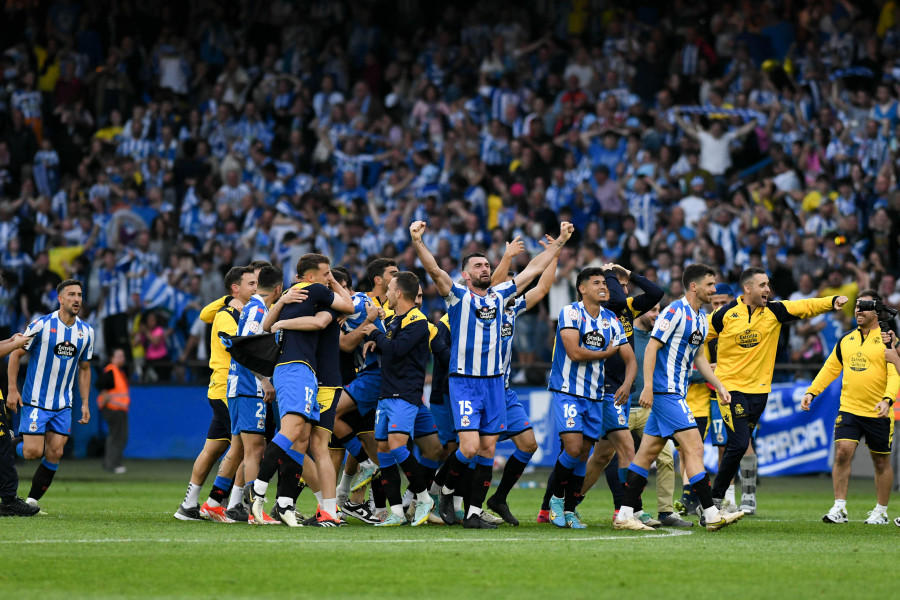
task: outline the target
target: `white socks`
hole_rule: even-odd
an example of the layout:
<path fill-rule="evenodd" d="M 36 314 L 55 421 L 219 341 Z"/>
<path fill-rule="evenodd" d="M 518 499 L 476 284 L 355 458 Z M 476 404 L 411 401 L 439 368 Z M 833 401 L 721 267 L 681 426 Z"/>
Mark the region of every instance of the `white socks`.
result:
<path fill-rule="evenodd" d="M 206 504 L 210 506 L 212 508 L 217 508 L 221 506 L 221 504 L 211 498 L 207 498 Z"/>
<path fill-rule="evenodd" d="M 719 520 L 718 518 L 720 510 L 714 505 L 703 510 L 704 517 L 707 523 L 715 522 Z"/>
<path fill-rule="evenodd" d="M 413 499 L 413 495 L 411 491 L 407 488 L 402 498 L 402 504 L 404 508 L 408 507 L 411 503 Z"/>
<path fill-rule="evenodd" d="M 391 512 L 396 516 L 400 518 L 404 518 L 405 520 L 405 515 L 404 513 L 402 504 L 400 505 L 392 505 L 391 508 Z"/>
<path fill-rule="evenodd" d="M 328 499 L 324 499 L 322 506 L 323 510 L 330 516 L 333 518 L 337 518 L 337 511 L 336 498 L 330 498 Z"/>
<path fill-rule="evenodd" d="M 256 479 L 253 483 L 253 490 L 257 496 L 265 496 L 268 488 L 269 483 Z"/>
<path fill-rule="evenodd" d="M 324 508 L 324 499 L 323 494 L 320 490 L 319 492 L 314 492 L 314 495 L 316 499 L 318 506 Z"/>
<path fill-rule="evenodd" d="M 463 509 L 463 498 L 460 496 L 453 496 L 454 508 L 455 511 L 462 511 Z"/>
<path fill-rule="evenodd" d="M 881 504 L 876 504 L 875 511 L 876 512 L 882 514 L 886 514 L 887 512 L 887 506 L 879 505 Z"/>
<path fill-rule="evenodd" d="M 837 508 L 846 510 L 846 499 L 839 499 L 841 500 L 836 499 L 835 502 L 834 506 Z"/>
<path fill-rule="evenodd" d="M 471 517 L 474 515 L 481 515 L 483 511 L 480 507 L 472 506 L 470 506 L 468 511 L 467 518 Z"/>
<path fill-rule="evenodd" d="M 634 517 L 634 511 L 633 507 L 624 506 L 620 506 L 617 518 L 618 521 L 626 521 Z"/>
<path fill-rule="evenodd" d="M 427 503 L 431 501 L 431 497 L 427 491 L 422 491 L 424 492 L 421 492 L 416 495 L 416 499 L 418 503 Z"/>
<path fill-rule="evenodd" d="M 343 473 L 341 480 L 337 488 L 337 496 L 349 496 L 353 476 Z"/>
<path fill-rule="evenodd" d="M 289 497 L 278 497 L 276 500 L 277 505 L 283 509 L 289 508 L 293 504 L 293 500 Z"/>
<path fill-rule="evenodd" d="M 229 510 L 233 508 L 243 501 L 243 489 L 235 484 L 232 488 L 227 506 Z"/>
<path fill-rule="evenodd" d="M 735 504 L 735 488 L 734 484 L 730 484 L 725 494 L 724 500 L 731 503 L 731 504 Z"/>
<path fill-rule="evenodd" d="M 197 506 L 199 503 L 199 496 L 202 486 L 191 483 L 189 483 L 184 501 L 183 500 L 182 506 L 187 509 Z"/>

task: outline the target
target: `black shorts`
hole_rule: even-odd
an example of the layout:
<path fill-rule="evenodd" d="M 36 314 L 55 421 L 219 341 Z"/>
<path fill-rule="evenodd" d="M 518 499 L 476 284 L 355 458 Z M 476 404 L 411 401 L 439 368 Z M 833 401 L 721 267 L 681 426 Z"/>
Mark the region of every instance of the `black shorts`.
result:
<path fill-rule="evenodd" d="M 326 387 L 318 387 L 317 400 L 319 407 L 319 420 L 316 426 L 333 433 L 337 406 L 341 396 L 342 388 Z"/>
<path fill-rule="evenodd" d="M 730 416 L 734 420 L 747 418 L 748 425 L 751 430 L 758 424 L 763 413 L 767 403 L 768 393 L 758 394 L 751 394 L 738 391 L 729 391 L 731 395 Z M 729 419 L 725 419 L 727 424 L 733 429 L 733 426 Z"/>
<path fill-rule="evenodd" d="M 864 437 L 870 452 L 880 454 L 891 454 L 892 440 L 894 422 L 892 418 L 865 417 L 842 411 L 839 411 L 835 421 L 834 436 L 835 442 L 842 441 L 850 441 L 858 443 Z"/>
<path fill-rule="evenodd" d="M 709 426 L 709 417 L 695 417 L 695 421 L 702 440 L 706 440 L 707 435 Z"/>
<path fill-rule="evenodd" d="M 208 430 L 207 439 L 214 441 L 231 441 L 231 423 L 230 414 L 225 400 L 207 398 L 213 413 Z"/>

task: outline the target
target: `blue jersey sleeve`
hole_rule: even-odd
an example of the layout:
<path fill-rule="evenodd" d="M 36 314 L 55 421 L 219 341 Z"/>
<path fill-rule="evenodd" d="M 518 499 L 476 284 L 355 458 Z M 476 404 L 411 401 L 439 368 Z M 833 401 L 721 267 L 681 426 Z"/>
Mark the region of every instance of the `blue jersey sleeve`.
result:
<path fill-rule="evenodd" d="M 674 332 L 678 327 L 684 317 L 684 311 L 679 307 L 671 306 L 662 314 L 658 318 L 652 332 L 651 336 L 664 344 L 668 342 Z"/>
<path fill-rule="evenodd" d="M 527 303 L 523 294 L 515 299 L 513 310 L 514 308 L 515 316 L 517 317 L 521 314 L 527 310 Z"/>
<path fill-rule="evenodd" d="M 612 332 L 611 341 L 611 345 L 616 346 L 620 346 L 628 343 L 628 340 L 621 322 L 618 318 L 611 319 L 611 328 Z"/>
<path fill-rule="evenodd" d="M 348 316 L 342 327 L 344 332 L 349 332 L 355 330 L 363 323 L 366 318 L 366 307 L 371 302 L 365 294 L 356 294 L 353 299 L 354 305 L 354 313 Z"/>
<path fill-rule="evenodd" d="M 25 337 L 31 337 L 31 341 L 26 344 L 25 350 L 33 352 L 37 350 L 40 347 L 42 340 L 41 334 L 46 322 L 46 317 L 42 317 L 29 324 L 24 333 Z"/>
<path fill-rule="evenodd" d="M 463 299 L 468 292 L 468 289 L 464 286 L 460 285 L 456 283 L 453 283 L 450 293 L 444 297 L 446 304 L 449 307 L 455 304 L 460 300 Z"/>
<path fill-rule="evenodd" d="M 87 362 L 91 361 L 93 357 L 94 339 L 95 334 L 93 328 L 85 325 L 86 334 L 86 338 L 84 347 L 80 359 L 83 362 Z"/>

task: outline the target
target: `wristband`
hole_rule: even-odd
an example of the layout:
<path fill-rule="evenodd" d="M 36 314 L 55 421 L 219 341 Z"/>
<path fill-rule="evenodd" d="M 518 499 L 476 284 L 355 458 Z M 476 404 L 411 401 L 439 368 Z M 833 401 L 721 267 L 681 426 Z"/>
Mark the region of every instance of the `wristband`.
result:
<path fill-rule="evenodd" d="M 884 397 L 882 401 L 884 401 L 888 403 L 889 407 L 892 407 L 894 400 L 888 397 Z"/>

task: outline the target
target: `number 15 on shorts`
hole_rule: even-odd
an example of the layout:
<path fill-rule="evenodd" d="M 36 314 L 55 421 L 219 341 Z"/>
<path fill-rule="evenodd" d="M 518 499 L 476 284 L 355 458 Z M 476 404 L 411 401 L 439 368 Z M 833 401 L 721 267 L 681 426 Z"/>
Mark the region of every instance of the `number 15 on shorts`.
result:
<path fill-rule="evenodd" d="M 459 407 L 459 413 L 462 417 L 462 415 L 473 415 L 473 410 L 471 405 L 471 401 L 467 400 L 463 401 L 458 401 Z"/>

